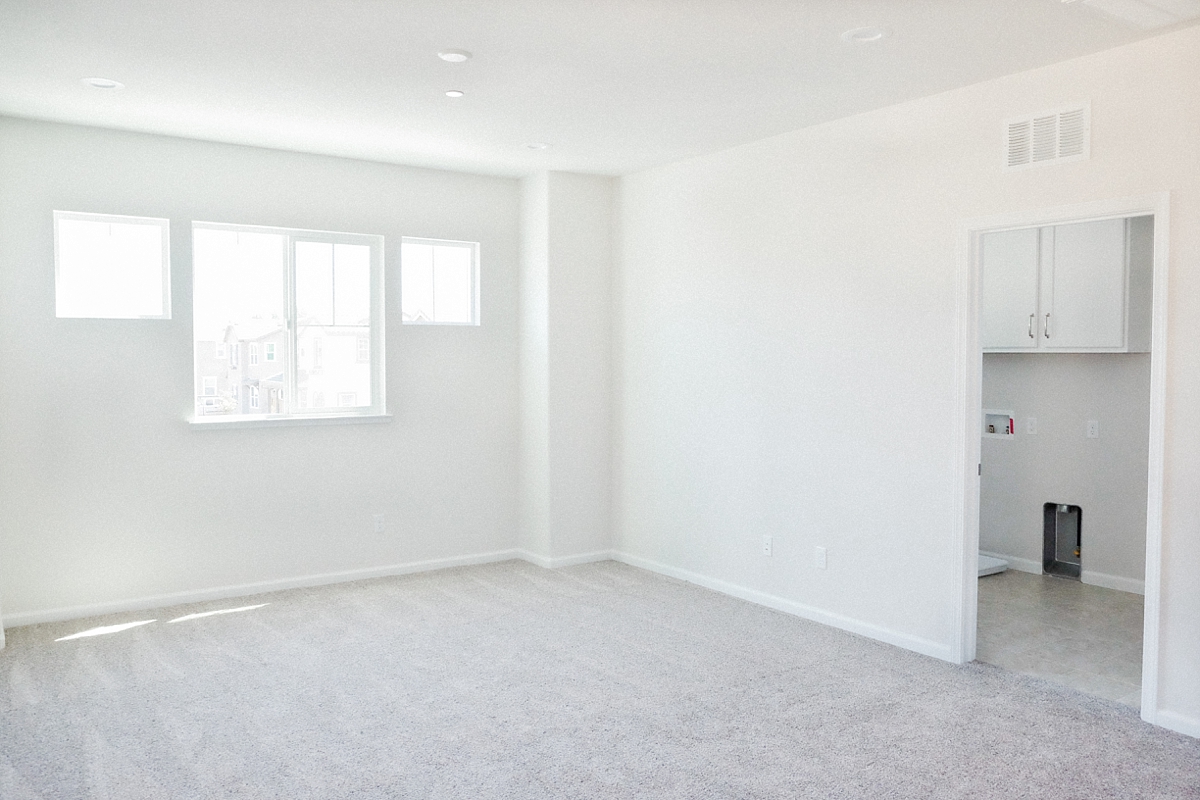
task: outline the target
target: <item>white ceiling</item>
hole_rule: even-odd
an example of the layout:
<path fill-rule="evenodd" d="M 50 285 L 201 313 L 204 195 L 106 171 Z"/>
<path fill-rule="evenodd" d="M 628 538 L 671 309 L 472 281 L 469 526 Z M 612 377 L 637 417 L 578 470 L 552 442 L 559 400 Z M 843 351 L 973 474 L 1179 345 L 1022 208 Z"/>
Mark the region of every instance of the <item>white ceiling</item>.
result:
<path fill-rule="evenodd" d="M 1171 28 L 1195 23 L 1198 0 L 551 0 L 0 0 L 0 114 L 478 172 L 518 175 L 544 169 L 620 174 L 1120 45 Z M 860 26 L 883 26 L 891 35 L 871 45 L 842 41 L 841 33 Z M 82 85 L 84 77 L 107 77 L 127 84 L 124 90 L 104 91 Z M 436 54 L 447 47 L 470 50 L 475 57 L 464 64 L 445 63 Z M 553 143 L 546 151 L 529 150 L 530 142 Z M 446 98 L 447 89 L 462 89 L 464 98 Z"/>

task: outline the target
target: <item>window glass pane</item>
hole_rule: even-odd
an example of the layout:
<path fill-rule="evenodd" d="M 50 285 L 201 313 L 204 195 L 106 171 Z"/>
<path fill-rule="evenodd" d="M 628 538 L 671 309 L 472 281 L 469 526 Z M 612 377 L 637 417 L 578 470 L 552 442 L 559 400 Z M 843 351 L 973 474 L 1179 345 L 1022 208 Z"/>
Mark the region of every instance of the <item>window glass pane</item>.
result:
<path fill-rule="evenodd" d="M 402 322 L 435 322 L 433 298 L 433 245 L 403 242 L 401 250 L 401 266 Z"/>
<path fill-rule="evenodd" d="M 477 261 L 478 245 L 474 243 L 412 239 L 404 239 L 401 245 L 402 322 L 410 323 L 478 324 L 477 293 L 478 268 Z"/>
<path fill-rule="evenodd" d="M 197 415 L 280 414 L 288 412 L 285 369 L 288 337 L 286 323 L 284 283 L 287 257 L 285 236 L 278 234 L 212 229 L 193 227 L 193 273 L 194 329 L 197 376 L 215 376 L 216 393 L 197 398 Z M 276 360 L 264 360 L 260 354 L 273 349 Z M 227 357 L 217 358 L 223 344 Z"/>
<path fill-rule="evenodd" d="M 333 294 L 333 263 L 334 245 L 322 242 L 297 242 L 295 246 L 296 270 L 296 300 L 298 321 L 302 324 L 317 324 L 328 325 L 334 323 Z"/>
<path fill-rule="evenodd" d="M 371 405 L 371 364 L 359 358 L 359 339 L 369 338 L 371 317 L 370 276 L 371 251 L 369 246 L 338 243 L 296 242 L 298 342 L 297 395 L 304 398 L 305 408 L 315 410 L 330 407 L 357 407 Z"/>
<path fill-rule="evenodd" d="M 167 268 L 164 245 L 167 232 L 167 220 L 119 221 L 97 215 L 92 219 L 55 212 L 56 289 L 56 316 L 61 317 L 115 318 L 166 317 L 164 303 Z"/>
<path fill-rule="evenodd" d="M 363 245 L 335 244 L 334 252 L 334 323 L 340 325 L 357 325 L 370 324 L 370 247 Z"/>
<path fill-rule="evenodd" d="M 472 248 L 457 246 L 436 246 L 434 250 L 434 286 L 435 318 L 436 322 L 459 323 L 472 323 Z"/>

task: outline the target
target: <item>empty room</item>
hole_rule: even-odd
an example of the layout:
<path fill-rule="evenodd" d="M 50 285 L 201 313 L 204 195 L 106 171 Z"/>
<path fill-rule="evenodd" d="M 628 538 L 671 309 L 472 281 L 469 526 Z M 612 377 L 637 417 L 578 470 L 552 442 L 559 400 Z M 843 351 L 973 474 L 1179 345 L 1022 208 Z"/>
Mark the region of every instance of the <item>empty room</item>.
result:
<path fill-rule="evenodd" d="M 1200 798 L 1200 156 L 1200 0 L 638 1 L 230 0 L 0 0 L 0 798 Z"/>

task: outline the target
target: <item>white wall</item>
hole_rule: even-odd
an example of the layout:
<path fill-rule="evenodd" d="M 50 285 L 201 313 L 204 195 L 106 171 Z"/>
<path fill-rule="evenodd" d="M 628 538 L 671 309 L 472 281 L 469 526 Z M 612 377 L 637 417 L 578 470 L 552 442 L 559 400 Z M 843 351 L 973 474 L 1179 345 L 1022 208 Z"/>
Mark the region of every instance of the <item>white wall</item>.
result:
<path fill-rule="evenodd" d="M 1044 502 L 1078 505 L 1082 508 L 1082 564 L 1084 581 L 1127 591 L 1142 591 L 1145 571 L 1150 378 L 1149 354 L 1053 354 L 984 354 L 983 359 L 983 407 L 1014 411 L 1017 433 L 1010 439 L 983 438 L 979 549 L 1030 562 L 1017 565 L 1041 573 Z M 1086 438 L 1087 421 L 1099 421 L 1101 437 Z M 1026 433 L 1026 420 L 1036 418 L 1036 435 Z"/>
<path fill-rule="evenodd" d="M 0 119 L 0 508 L 0 589 L 8 625 L 68 610 L 198 590 L 513 551 L 517 543 L 517 286 L 519 187 L 516 181 L 85 128 Z M 386 239 L 388 405 L 394 419 L 386 424 L 195 431 L 187 423 L 193 399 L 189 238 L 192 219 L 382 234 Z M 174 319 L 165 322 L 55 319 L 51 211 L 56 209 L 171 218 Z M 481 242 L 482 321 L 481 327 L 400 326 L 398 259 L 402 234 Z M 386 534 L 372 533 L 372 514 L 386 514 Z"/>
<path fill-rule="evenodd" d="M 1171 190 L 1167 439 L 1162 632 L 1159 722 L 1200 735 L 1200 585 L 1200 458 L 1200 367 L 1192 343 L 1200 337 L 1200 94 L 1200 28 L 1191 28 L 1115 50 L 818 126 L 630 176 L 622 180 L 617 423 L 616 547 L 630 559 L 938 655 L 948 655 L 957 635 L 956 481 L 956 286 L 966 272 L 954 254 L 957 232 L 963 219 Z M 1091 159 L 1007 173 L 1002 168 L 1003 120 L 1091 99 Z M 813 568 L 813 546 L 829 547 L 829 569 Z M 760 555 L 760 535 L 774 535 L 774 556 Z"/>
<path fill-rule="evenodd" d="M 604 177 L 550 171 L 526 178 L 522 185 L 523 224 L 521 285 L 522 547 L 538 562 L 548 566 L 606 556 L 610 546 L 611 470 L 611 324 L 612 232 L 615 180 Z"/>

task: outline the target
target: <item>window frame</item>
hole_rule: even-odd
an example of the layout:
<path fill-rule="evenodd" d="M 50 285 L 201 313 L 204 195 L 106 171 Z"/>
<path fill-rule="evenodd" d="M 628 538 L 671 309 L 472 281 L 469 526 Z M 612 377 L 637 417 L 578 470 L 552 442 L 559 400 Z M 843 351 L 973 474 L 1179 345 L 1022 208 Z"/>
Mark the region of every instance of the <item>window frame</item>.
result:
<path fill-rule="evenodd" d="M 424 320 L 403 320 L 403 296 L 401 296 L 401 324 L 417 326 L 442 326 L 475 327 L 481 326 L 480 283 L 480 274 L 481 246 L 479 242 L 430 238 L 426 237 L 401 236 L 400 282 L 403 287 L 403 245 L 409 244 L 437 246 L 441 245 L 466 246 L 471 250 L 471 318 L 468 322 Z"/>
<path fill-rule="evenodd" d="M 387 421 L 385 386 L 385 241 L 382 235 L 212 222 L 195 220 L 191 225 L 193 236 L 198 229 L 278 235 L 285 237 L 285 256 L 283 286 L 288 359 L 277 357 L 276 363 L 283 364 L 289 411 L 277 414 L 262 413 L 262 402 L 254 413 L 227 415 L 193 415 L 190 420 L 193 425 L 221 427 L 253 427 L 261 425 L 289 425 L 314 423 L 367 422 Z M 295 254 L 297 242 L 313 242 L 333 244 L 365 245 L 369 247 L 370 325 L 368 329 L 371 402 L 367 405 L 351 407 L 300 407 L 297 380 L 299 353 L 299 333 L 297 324 Z M 230 343 L 230 352 L 237 350 L 238 344 Z"/>
<path fill-rule="evenodd" d="M 171 293 L 170 236 L 170 219 L 164 218 L 54 210 L 52 214 L 53 222 L 52 244 L 53 250 L 55 286 L 55 318 L 62 319 L 149 320 L 172 320 Z M 136 224 L 153 225 L 161 229 L 162 314 L 156 315 L 114 316 L 95 316 L 63 315 L 59 313 L 59 289 L 62 279 L 60 258 L 59 235 L 60 222 L 66 220 L 75 220 L 113 224 Z"/>

